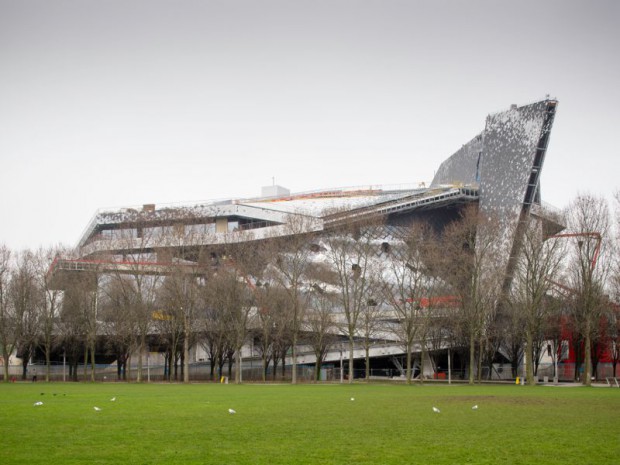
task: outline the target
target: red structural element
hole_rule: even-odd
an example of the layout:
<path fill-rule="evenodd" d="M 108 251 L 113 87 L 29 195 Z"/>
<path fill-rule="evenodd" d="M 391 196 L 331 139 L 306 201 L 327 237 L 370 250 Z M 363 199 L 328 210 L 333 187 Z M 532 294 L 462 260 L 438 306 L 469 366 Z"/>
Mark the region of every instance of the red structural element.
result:
<path fill-rule="evenodd" d="M 593 348 L 593 356 L 595 356 L 599 363 L 609 363 L 613 362 L 612 346 L 612 340 L 609 334 L 609 327 L 610 323 L 608 319 L 603 317 L 599 322 L 599 329 L 600 333 L 596 344 Z M 580 350 L 583 354 L 584 350 L 583 346 L 583 342 L 580 343 L 574 339 L 574 331 L 572 327 L 572 322 L 570 318 L 563 316 L 561 319 L 561 339 L 568 342 L 568 356 L 561 362 L 570 363 L 577 363 L 577 344 L 581 345 Z M 581 233 L 567 233 L 548 236 L 548 238 L 573 238 L 584 237 L 596 239 L 597 243 L 591 263 L 591 270 L 595 267 L 599 256 L 602 240 L 601 234 L 597 232 L 583 232 Z M 571 294 L 575 294 L 575 289 L 550 280 L 548 281 L 561 289 Z M 618 307 L 616 303 L 608 302 L 611 307 Z"/>
<path fill-rule="evenodd" d="M 597 359 L 599 363 L 613 363 L 613 358 L 612 350 L 613 344 L 613 340 L 610 334 L 610 322 L 607 318 L 603 317 L 599 321 L 599 334 L 595 344 L 592 349 L 592 355 Z M 579 341 L 576 337 L 575 331 L 571 318 L 566 316 L 562 316 L 560 321 L 561 329 L 561 340 L 568 342 L 568 351 L 565 358 L 560 361 L 564 363 L 577 363 L 577 350 L 579 349 L 582 359 L 584 352 L 583 341 Z M 615 306 L 615 304 L 610 305 Z"/>
<path fill-rule="evenodd" d="M 461 302 L 459 297 L 455 296 L 448 295 L 449 296 L 424 297 L 417 299 L 410 298 L 405 300 L 408 303 L 418 303 L 419 307 L 426 309 L 434 307 L 451 308 L 458 308 Z"/>
<path fill-rule="evenodd" d="M 592 237 L 597 239 L 597 247 L 596 245 L 594 256 L 591 263 L 591 268 L 592 270 L 595 266 L 599 256 L 602 239 L 600 233 L 596 232 L 584 232 L 580 233 L 568 233 L 552 235 L 546 238 L 560 238 L 583 237 Z"/>
<path fill-rule="evenodd" d="M 558 234 L 550 236 L 547 236 L 547 239 L 552 238 L 564 238 L 587 237 L 592 237 L 596 239 L 597 243 L 594 255 L 591 262 L 591 271 L 595 266 L 599 256 L 602 239 L 600 233 L 596 232 L 584 232 L 580 233 L 570 233 Z M 565 285 L 559 283 L 555 281 L 548 279 L 548 283 L 549 282 L 554 285 L 558 288 L 563 290 L 571 294 L 575 292 L 575 290 Z"/>

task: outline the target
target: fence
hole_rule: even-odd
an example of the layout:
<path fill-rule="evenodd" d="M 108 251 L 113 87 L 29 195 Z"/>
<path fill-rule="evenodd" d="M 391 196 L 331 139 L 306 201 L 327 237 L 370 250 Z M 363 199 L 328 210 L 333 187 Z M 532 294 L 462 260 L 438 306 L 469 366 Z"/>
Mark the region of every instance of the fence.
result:
<path fill-rule="evenodd" d="M 236 372 L 234 364 L 230 372 L 226 363 L 221 373 L 216 367 L 211 375 L 210 363 L 202 362 L 189 365 L 189 377 L 191 382 L 219 382 L 222 376 L 234 381 Z M 91 381 L 91 366 L 77 365 L 76 377 L 71 377 L 69 366 L 61 363 L 49 366 L 49 381 Z M 173 368 L 168 374 L 168 367 L 161 365 L 144 365 L 142 372 L 142 380 L 153 382 L 175 381 L 179 382 L 183 380 L 182 367 Z M 9 379 L 15 381 L 32 381 L 35 373 L 38 381 L 45 381 L 48 370 L 44 364 L 30 364 L 24 379 L 22 366 L 15 365 L 9 366 Z M 259 360 L 244 361 L 241 377 L 243 382 L 263 382 L 263 370 Z M 327 365 L 320 369 L 320 382 L 336 382 L 348 380 L 348 369 L 341 374 L 339 366 Z M 94 379 L 98 382 L 117 382 L 119 378 L 116 364 L 110 365 L 96 365 Z M 292 378 L 292 367 L 288 364 L 283 371 L 280 365 L 275 372 L 271 365 L 265 374 L 264 382 L 290 382 Z M 370 370 L 370 378 L 376 380 L 405 380 L 399 369 L 382 368 Z M 509 365 L 495 366 L 489 378 L 487 366 L 483 368 L 482 379 L 501 380 L 509 380 L 514 379 Z M 560 363 L 557 372 L 559 381 L 568 382 L 575 380 L 575 363 Z M 297 378 L 299 382 L 315 382 L 315 368 L 311 365 L 297 365 Z M 604 382 L 606 378 L 614 376 L 612 363 L 599 363 L 595 375 L 595 379 Z M 552 381 L 554 377 L 554 364 L 540 364 L 536 378 L 541 381 L 545 377 Z M 122 381 L 136 381 L 138 377 L 138 367 L 132 365 L 129 371 L 122 376 Z M 452 370 L 452 380 L 466 379 L 469 374 L 465 370 Z M 366 375 L 365 369 L 354 369 L 354 379 L 364 379 Z M 447 373 L 442 372 L 434 375 L 435 379 L 447 379 Z M 577 378 L 581 381 L 583 374 L 583 364 L 579 371 Z M 523 368 L 519 366 L 517 376 L 523 376 Z M 618 371 L 615 376 L 619 377 Z"/>
<path fill-rule="evenodd" d="M 236 371 L 234 364 L 230 372 L 226 363 L 221 372 L 216 368 L 212 371 L 209 363 L 194 363 L 189 365 L 189 375 L 190 381 L 199 382 L 219 382 L 222 376 L 234 380 Z M 50 364 L 49 371 L 49 380 L 57 382 L 68 381 L 91 381 L 91 365 L 78 364 L 73 377 L 69 365 L 57 364 Z M 183 369 L 180 365 L 172 368 L 162 365 L 144 365 L 142 369 L 142 380 L 153 382 L 176 381 L 183 381 Z M 136 365 L 132 365 L 126 373 L 120 373 L 120 380 L 116 364 L 106 365 L 100 364 L 95 366 L 94 378 L 97 382 L 136 381 L 138 377 L 138 369 Z M 9 380 L 14 381 L 33 381 L 35 374 L 38 382 L 45 381 L 48 374 L 48 367 L 43 364 L 29 364 L 25 376 L 21 365 L 10 365 L 9 370 Z M 251 363 L 245 362 L 241 374 L 242 382 L 263 382 L 263 371 L 259 360 Z M 290 382 L 292 375 L 292 368 L 289 364 L 283 371 L 280 366 L 274 371 L 271 365 L 265 374 L 265 382 Z M 315 371 L 313 366 L 297 365 L 297 379 L 301 382 L 314 382 Z M 332 382 L 340 379 L 339 368 L 322 368 L 321 373 L 321 381 Z"/>
<path fill-rule="evenodd" d="M 558 365 L 558 379 L 561 381 L 565 381 L 582 380 L 584 371 L 584 364 L 580 364 L 577 375 L 575 374 L 576 366 L 574 363 L 562 363 Z M 613 377 L 613 363 L 598 363 L 596 369 L 592 376 L 596 380 L 603 381 L 608 377 Z M 537 375 L 539 380 L 546 376 L 552 379 L 554 375 L 554 368 L 553 364 L 540 364 Z M 614 375 L 618 377 L 618 372 Z"/>

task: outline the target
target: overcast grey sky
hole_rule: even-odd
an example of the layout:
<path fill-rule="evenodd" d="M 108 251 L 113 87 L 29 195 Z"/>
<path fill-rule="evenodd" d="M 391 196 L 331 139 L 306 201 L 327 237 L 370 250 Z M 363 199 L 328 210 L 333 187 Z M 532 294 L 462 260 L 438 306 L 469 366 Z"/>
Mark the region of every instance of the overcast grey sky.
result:
<path fill-rule="evenodd" d="M 74 245 L 97 208 L 259 195 L 261 186 L 275 182 L 296 192 L 327 187 L 428 182 L 441 162 L 484 128 L 485 115 L 552 95 L 560 101 L 542 178 L 542 200 L 562 208 L 581 191 L 609 196 L 618 186 L 618 136 L 620 125 L 620 1 L 503 1 L 287 0 L 166 1 L 160 0 L 0 0 L 0 242 L 17 249 L 59 243 Z"/>

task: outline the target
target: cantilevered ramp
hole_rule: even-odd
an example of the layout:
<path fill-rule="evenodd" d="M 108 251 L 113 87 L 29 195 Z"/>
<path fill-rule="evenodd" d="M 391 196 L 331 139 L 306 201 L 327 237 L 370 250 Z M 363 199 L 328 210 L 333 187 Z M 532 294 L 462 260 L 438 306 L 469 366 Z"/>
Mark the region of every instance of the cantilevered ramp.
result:
<path fill-rule="evenodd" d="M 206 265 L 191 263 L 170 263 L 139 261 L 114 261 L 79 259 L 62 259 L 58 258 L 54 260 L 47 273 L 48 285 L 52 290 L 65 290 L 69 282 L 79 273 L 95 276 L 100 274 L 151 275 L 168 275 L 180 272 L 197 276 L 206 274 L 207 269 Z"/>

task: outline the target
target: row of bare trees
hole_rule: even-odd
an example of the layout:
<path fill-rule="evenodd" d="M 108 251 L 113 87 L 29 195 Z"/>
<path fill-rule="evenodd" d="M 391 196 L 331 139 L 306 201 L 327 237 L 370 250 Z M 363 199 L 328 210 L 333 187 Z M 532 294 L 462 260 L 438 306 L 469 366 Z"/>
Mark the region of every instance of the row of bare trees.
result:
<path fill-rule="evenodd" d="M 509 265 L 500 258 L 502 245 L 501 219 L 488 217 L 475 208 L 464 209 L 459 219 L 439 231 L 424 223 L 396 228 L 377 221 L 347 222 L 318 234 L 305 216 L 297 215 L 277 235 L 254 241 L 248 232 L 229 234 L 227 241 L 214 246 L 199 246 L 190 236 L 196 229 L 177 226 L 157 258 L 157 269 L 145 268 L 153 244 L 144 232 L 126 237 L 129 252 L 122 257 L 101 257 L 104 269 L 75 271 L 59 290 L 50 285 L 48 271 L 53 259 L 64 250 L 53 249 L 15 253 L 5 247 L 0 247 L 0 346 L 6 381 L 10 356 L 15 352 L 23 361 L 23 377 L 35 348 L 45 353 L 49 380 L 50 356 L 61 347 L 70 364 L 70 376 L 76 379 L 79 361 L 95 380 L 95 353 L 106 353 L 117 362 L 119 379 L 125 377 L 135 360 L 138 381 L 144 381 L 145 357 L 154 344 L 166 355 L 166 378 L 189 381 L 190 348 L 201 345 L 209 356 L 212 378 L 222 375 L 224 364 L 242 366 L 241 349 L 250 339 L 261 357 L 263 380 L 271 363 L 274 371 L 292 359 L 292 382 L 296 384 L 298 351 L 302 347 L 315 353 L 317 375 L 329 349 L 344 340 L 348 348 L 348 380 L 353 382 L 355 349 L 364 348 L 368 378 L 371 350 L 378 340 L 397 340 L 406 355 L 405 375 L 409 383 L 413 377 L 413 353 L 421 352 L 420 364 L 439 349 L 461 350 L 471 384 L 482 376 L 484 366 L 489 368 L 500 350 L 513 363 L 513 376 L 523 359 L 527 378 L 532 383 L 543 352 L 558 358 L 564 329 L 573 330 L 576 350 L 583 350 L 584 382 L 589 383 L 600 353 L 597 345 L 611 344 L 615 364 L 618 360 L 618 295 L 620 291 L 616 227 L 620 216 L 613 218 L 604 199 L 582 194 L 567 209 L 567 231 L 545 238 L 540 220 L 530 219 L 519 224 L 523 236 Z M 241 382 L 241 369 L 236 369 L 236 382 Z"/>
<path fill-rule="evenodd" d="M 47 284 L 47 272 L 57 250 L 53 249 L 30 251 L 15 253 L 5 246 L 0 246 L 0 353 L 2 360 L 4 380 L 9 381 L 8 371 L 10 358 L 15 351 L 22 360 L 22 378 L 26 377 L 28 361 L 38 347 L 42 349 L 49 368 L 49 362 L 59 330 L 62 330 L 59 320 L 62 297 L 59 291 L 51 289 Z M 44 375 L 49 379 L 49 369 Z"/>

